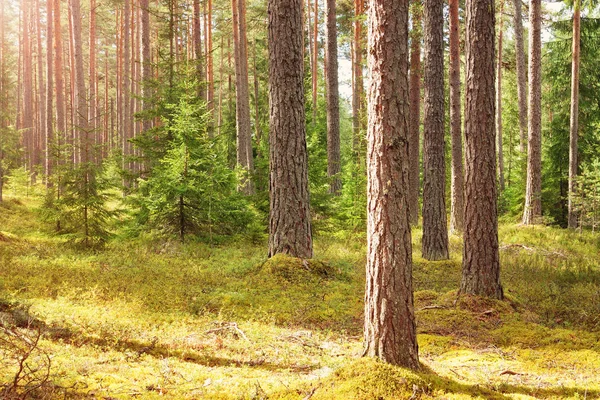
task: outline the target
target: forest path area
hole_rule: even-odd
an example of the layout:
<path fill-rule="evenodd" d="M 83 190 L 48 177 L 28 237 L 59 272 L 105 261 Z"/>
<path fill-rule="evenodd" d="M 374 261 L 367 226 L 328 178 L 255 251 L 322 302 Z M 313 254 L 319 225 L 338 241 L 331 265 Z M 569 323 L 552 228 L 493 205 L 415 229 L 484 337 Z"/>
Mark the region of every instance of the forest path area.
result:
<path fill-rule="evenodd" d="M 417 374 L 370 360 L 361 359 L 365 252 L 364 235 L 340 231 L 318 233 L 315 242 L 316 261 L 307 264 L 281 255 L 266 261 L 266 244 L 262 238 L 231 240 L 216 244 L 169 241 L 147 234 L 140 237 L 114 239 L 101 251 L 84 251 L 69 243 L 67 236 L 57 236 L 42 218 L 34 201 L 9 199 L 0 206 L 0 389 L 8 397 L 32 389 L 28 396 L 52 398 L 219 398 L 224 399 L 415 398 L 561 398 L 584 399 L 600 398 L 600 237 L 589 233 L 584 234 L 546 227 L 527 228 L 513 224 L 500 225 L 502 280 L 507 299 L 503 302 L 455 295 L 460 279 L 460 238 L 451 236 L 451 260 L 430 263 L 414 253 L 415 304 L 422 371 Z M 18 374 L 19 362 L 28 350 L 27 368 Z M 420 249 L 420 230 L 413 234 L 414 249 Z"/>

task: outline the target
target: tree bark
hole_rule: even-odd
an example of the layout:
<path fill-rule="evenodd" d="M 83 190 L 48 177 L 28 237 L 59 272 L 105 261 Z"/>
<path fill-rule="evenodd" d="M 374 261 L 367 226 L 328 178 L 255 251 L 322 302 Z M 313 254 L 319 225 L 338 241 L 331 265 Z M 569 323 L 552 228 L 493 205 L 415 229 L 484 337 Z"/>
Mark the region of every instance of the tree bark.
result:
<path fill-rule="evenodd" d="M 311 73 L 312 81 L 312 119 L 313 127 L 316 123 L 317 110 L 318 84 L 318 21 L 319 23 L 318 14 L 318 0 L 314 0 L 314 9 L 313 32 L 313 47 L 311 64 L 312 66 L 312 75 Z"/>
<path fill-rule="evenodd" d="M 408 0 L 395 1 L 371 0 L 369 10 L 369 48 L 368 59 L 370 82 L 368 94 L 367 163 L 368 184 L 367 193 L 367 251 L 364 336 L 365 340 L 364 355 L 379 358 L 386 362 L 408 368 L 419 369 L 418 350 L 414 312 L 412 280 L 412 252 L 407 193 L 409 183 L 408 136 L 409 93 L 408 74 Z"/>
<path fill-rule="evenodd" d="M 444 95 L 444 67 L 443 62 L 444 56 L 443 33 L 443 0 L 424 0 L 424 35 L 425 45 L 424 74 L 424 143 L 423 166 L 424 171 L 423 188 L 423 230 L 422 249 L 423 257 L 428 260 L 440 260 L 449 258 L 447 223 L 445 203 L 445 186 Z"/>
<path fill-rule="evenodd" d="M 341 192 L 342 184 L 340 175 L 341 170 L 340 129 L 339 112 L 338 61 L 337 36 L 336 5 L 335 0 L 327 0 L 326 4 L 327 8 L 326 37 L 326 52 L 327 50 L 326 63 L 327 113 L 327 145 L 328 165 L 327 169 L 330 185 L 329 192 L 334 195 L 339 195 Z"/>
<path fill-rule="evenodd" d="M 82 17 L 80 5 L 80 0 L 70 0 L 70 5 L 73 30 L 72 34 L 74 68 L 75 72 L 74 93 L 74 103 L 73 107 L 77 122 L 74 131 L 79 131 L 79 142 L 81 158 L 81 162 L 85 164 L 91 161 L 90 154 L 90 145 L 88 123 L 88 106 L 85 85 L 83 56 L 82 43 L 82 29 L 81 25 Z"/>
<path fill-rule="evenodd" d="M 37 123 L 35 144 L 34 149 L 34 158 L 33 162 L 36 167 L 42 167 L 44 175 L 46 175 L 45 162 L 42 162 L 42 155 L 46 150 L 46 97 L 47 93 L 46 88 L 46 83 L 44 79 L 44 71 L 43 52 L 40 11 L 40 2 L 37 0 L 35 2 L 35 25 L 37 48 L 37 73 L 38 79 L 37 92 L 37 108 L 36 119 Z M 37 171 L 33 178 L 35 179 L 37 175 Z"/>
<path fill-rule="evenodd" d="M 531 0 L 529 14 L 530 25 L 529 34 L 529 96 L 528 137 L 528 150 L 527 169 L 526 192 L 523 219 L 523 224 L 528 225 L 540 223 L 542 214 L 541 209 L 541 0 Z"/>
<path fill-rule="evenodd" d="M 515 39 L 516 65 L 518 102 L 519 116 L 520 142 L 520 152 L 525 154 L 527 146 L 527 82 L 524 45 L 523 33 L 522 8 L 521 0 L 513 0 L 514 4 L 514 20 L 513 20 Z"/>
<path fill-rule="evenodd" d="M 34 136 L 33 121 L 34 116 L 33 107 L 33 64 L 31 43 L 30 34 L 30 14 L 33 7 L 28 0 L 22 0 L 23 25 L 22 26 L 22 56 L 21 60 L 23 63 L 23 110 L 21 127 L 22 131 L 23 142 L 25 146 L 28 163 L 27 164 L 29 173 L 33 173 L 34 161 L 34 145 L 33 134 Z"/>
<path fill-rule="evenodd" d="M 51 176 L 53 171 L 53 153 L 52 149 L 54 144 L 53 107 L 54 74 L 53 67 L 53 46 L 52 42 L 53 38 L 53 2 L 50 0 L 46 0 L 46 75 L 47 79 L 46 92 L 46 102 L 45 106 L 46 112 L 45 130 L 46 136 L 45 161 L 46 185 L 48 188 L 52 186 Z"/>
<path fill-rule="evenodd" d="M 421 94 L 421 51 L 422 29 L 422 2 L 419 0 L 413 0 L 411 10 L 412 8 L 413 27 L 411 33 L 410 71 L 409 98 L 410 105 L 409 136 L 409 201 L 410 221 L 412 225 L 418 225 L 419 211 L 420 175 L 420 136 Z"/>
<path fill-rule="evenodd" d="M 246 22 L 244 18 L 245 12 L 244 0 L 232 0 L 234 39 L 234 56 L 236 75 L 236 119 L 237 141 L 237 164 L 242 167 L 247 175 L 242 178 L 240 183 L 239 190 L 245 194 L 250 195 L 254 193 L 254 189 L 250 175 L 253 171 L 254 167 L 253 159 L 251 125 L 248 73 L 247 43 L 246 30 Z"/>
<path fill-rule="evenodd" d="M 201 25 L 200 4 L 200 0 L 193 0 L 193 24 L 192 28 L 195 58 L 196 72 L 198 83 L 197 91 L 200 98 L 205 98 L 205 87 L 203 67 L 202 47 L 201 32 Z M 140 0 L 143 2 L 148 2 L 148 0 Z"/>
<path fill-rule="evenodd" d="M 90 0 L 89 39 L 89 95 L 88 100 L 89 104 L 88 113 L 88 120 L 90 132 L 89 139 L 91 145 L 100 143 L 97 139 L 98 133 L 98 124 L 97 120 L 98 110 L 98 95 L 97 91 L 96 54 L 96 0 Z M 96 161 L 96 154 L 91 148 L 90 161 Z"/>
<path fill-rule="evenodd" d="M 459 17 L 459 7 L 458 0 L 449 0 L 450 18 L 450 69 L 449 73 L 450 85 L 450 109 L 451 131 L 451 151 L 452 155 L 451 174 L 451 208 L 450 231 L 454 233 L 462 233 L 464 224 L 464 182 L 463 151 L 461 125 L 461 98 L 460 87 L 461 83 L 460 60 Z"/>
<path fill-rule="evenodd" d="M 269 82 L 270 116 L 270 194 L 269 257 L 281 252 L 302 258 L 311 258 L 313 254 L 312 245 L 311 220 L 309 205 L 308 176 L 304 97 L 303 35 L 302 10 L 302 0 L 268 0 Z"/>
<path fill-rule="evenodd" d="M 140 0 L 141 14 L 142 44 L 142 59 L 143 69 L 142 73 L 143 85 L 143 110 L 148 111 L 150 107 L 152 94 L 150 83 L 152 78 L 151 59 L 150 30 L 150 23 L 149 0 Z M 147 131 L 152 128 L 152 123 L 151 119 L 145 116 L 142 127 L 143 131 Z M 195 35 L 199 35 L 199 20 L 195 14 L 194 25 L 194 31 Z M 199 57 L 198 47 L 199 45 L 199 38 L 198 42 L 194 41 L 196 52 L 196 57 Z M 194 0 L 194 11 L 196 11 L 196 3 L 200 0 Z M 197 78 L 201 80 L 201 73 L 197 72 Z M 201 61 L 197 60 L 196 59 L 197 65 L 201 65 Z M 198 27 L 195 26 L 197 22 Z"/>
<path fill-rule="evenodd" d="M 579 76 L 580 54 L 580 14 L 581 0 L 575 0 L 574 4 L 573 25 L 572 54 L 572 69 L 571 92 L 570 129 L 569 164 L 568 199 L 568 227 L 574 229 L 578 227 L 578 214 L 574 204 L 574 198 L 576 195 L 576 182 L 578 171 L 578 146 L 579 124 L 578 118 L 579 108 Z"/>
<path fill-rule="evenodd" d="M 498 53 L 496 75 L 496 143 L 497 148 L 498 172 L 498 176 L 499 188 L 501 192 L 505 190 L 504 169 L 503 146 L 502 111 L 502 70 L 503 22 L 503 16 L 504 0 L 501 0 L 499 18 L 500 18 L 499 27 L 497 51 Z"/>
<path fill-rule="evenodd" d="M 494 118 L 495 112 L 495 89 L 494 85 L 495 51 L 494 47 L 495 21 L 494 0 L 467 0 L 466 7 L 467 40 L 466 47 L 466 68 L 465 147 L 466 151 L 465 198 L 465 217 L 461 293 L 480 295 L 501 299 L 503 294 L 500 278 L 497 202 Z"/>

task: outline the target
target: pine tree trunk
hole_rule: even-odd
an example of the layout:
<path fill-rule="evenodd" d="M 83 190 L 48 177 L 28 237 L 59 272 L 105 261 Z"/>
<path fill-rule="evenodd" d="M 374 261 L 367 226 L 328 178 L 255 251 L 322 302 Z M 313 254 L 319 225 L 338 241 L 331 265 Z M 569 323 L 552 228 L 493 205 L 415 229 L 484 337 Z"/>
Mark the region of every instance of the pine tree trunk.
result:
<path fill-rule="evenodd" d="M 53 11 L 54 49 L 54 65 L 56 101 L 56 120 L 57 134 L 60 136 L 58 142 L 61 142 L 60 135 L 64 136 L 67 132 L 66 119 L 66 107 L 63 56 L 62 34 L 60 12 L 60 0 L 48 0 L 53 2 Z"/>
<path fill-rule="evenodd" d="M 498 53 L 496 75 L 496 139 L 498 168 L 498 179 L 500 192 L 504 191 L 505 187 L 504 172 L 503 144 L 502 113 L 502 64 L 503 58 L 502 54 L 503 38 L 503 16 L 504 0 L 501 0 L 499 18 L 500 18 L 499 27 L 497 51 Z"/>
<path fill-rule="evenodd" d="M 528 147 L 526 193 L 523 220 L 523 224 L 527 225 L 536 224 L 541 222 L 541 112 L 541 0 L 531 0 L 529 18 L 530 22 L 529 37 L 529 86 Z"/>
<path fill-rule="evenodd" d="M 413 27 L 411 31 L 411 38 L 409 100 L 410 104 L 409 137 L 409 192 L 408 196 L 409 202 L 410 221 L 412 225 L 418 225 L 419 211 L 420 175 L 420 140 L 421 108 L 421 51 L 422 29 L 422 2 L 419 0 L 413 0 L 411 10 L 412 8 Z"/>
<path fill-rule="evenodd" d="M 419 369 L 418 351 L 414 310 L 412 280 L 412 251 L 408 209 L 408 136 L 409 93 L 408 74 L 408 1 L 371 0 L 369 10 L 369 46 L 368 59 L 370 82 L 368 93 L 367 165 L 368 182 L 367 195 L 367 251 L 364 336 L 365 340 L 364 355 L 379 358 L 386 362 L 408 368 Z"/>
<path fill-rule="evenodd" d="M 458 0 L 449 0 L 450 18 L 450 69 L 449 73 L 450 85 L 450 111 L 452 168 L 451 175 L 451 206 L 450 231 L 454 233 L 462 233 L 464 222 L 464 182 L 463 151 L 461 127 L 461 87 L 459 21 L 459 7 Z"/>
<path fill-rule="evenodd" d="M 141 14 L 142 44 L 142 56 L 143 70 L 142 74 L 143 84 L 143 110 L 148 111 L 150 107 L 152 92 L 150 87 L 150 83 L 152 78 L 151 59 L 150 32 L 150 23 L 149 0 L 140 0 Z M 146 116 L 143 121 L 143 131 L 148 131 L 152 126 L 152 120 Z M 194 25 L 194 35 L 199 35 L 199 20 L 195 14 Z M 202 53 L 198 51 L 199 42 L 199 38 L 194 41 L 196 53 L 196 57 Z M 197 75 L 198 79 L 201 79 L 201 67 Z M 196 10 L 196 4 L 199 0 L 194 0 L 194 10 Z M 201 65 L 201 61 L 197 60 L 197 66 Z M 196 22 L 198 25 L 196 28 Z"/>
<path fill-rule="evenodd" d="M 354 28 L 353 53 L 353 92 L 352 96 L 353 150 L 357 164 L 360 164 L 360 149 L 363 139 L 361 131 L 363 127 L 362 118 L 362 114 L 364 106 L 363 99 L 364 93 L 362 57 L 363 47 L 362 43 L 363 39 L 363 29 L 361 17 L 364 15 L 364 0 L 354 0 L 355 15 Z"/>
<path fill-rule="evenodd" d="M 570 121 L 570 135 L 569 158 L 569 178 L 568 187 L 569 191 L 568 200 L 568 227 L 574 229 L 578 227 L 578 214 L 574 204 L 574 198 L 576 195 L 576 183 L 578 171 L 578 146 L 579 124 L 578 118 L 579 108 L 579 76 L 580 54 L 580 14 L 581 0 L 575 0 L 574 6 L 573 25 L 572 60 L 571 100 Z"/>
<path fill-rule="evenodd" d="M 423 165 L 424 172 L 423 187 L 423 232 L 422 247 L 423 257 L 428 260 L 440 260 L 449 258 L 447 223 L 445 203 L 445 182 L 444 99 L 444 78 L 443 11 L 443 0 L 424 0 L 424 33 L 425 45 L 424 74 L 424 142 Z"/>
<path fill-rule="evenodd" d="M 246 174 L 251 174 L 253 171 L 253 158 L 251 134 L 251 121 L 249 97 L 248 71 L 246 26 L 243 9 L 244 9 L 244 0 L 232 0 L 232 6 L 233 16 L 235 65 L 236 73 L 236 119 L 237 141 L 237 164 L 243 168 Z M 254 193 L 252 181 L 249 175 L 242 178 L 240 183 L 239 190 L 245 194 L 249 195 Z"/>
<path fill-rule="evenodd" d="M 122 122 L 121 126 L 123 163 L 122 167 L 126 174 L 130 173 L 129 160 L 131 153 L 131 146 L 129 141 L 132 136 L 131 130 L 130 93 L 131 89 L 130 82 L 130 76 L 131 64 L 130 59 L 131 55 L 130 44 L 130 4 L 131 0 L 124 0 L 124 8 L 122 16 L 123 29 L 122 34 L 123 49 L 122 56 L 122 71 L 121 75 L 122 81 L 122 102 L 121 106 Z M 129 178 L 126 176 L 123 183 L 125 187 L 129 187 L 131 183 Z"/>
<path fill-rule="evenodd" d="M 97 112 L 98 107 L 97 90 L 96 57 L 96 0 L 90 0 L 89 38 L 89 95 L 88 99 L 89 103 L 88 117 L 90 132 L 89 139 L 90 145 L 99 143 L 96 137 L 98 133 Z M 91 148 L 90 161 L 95 161 L 95 154 Z"/>
<path fill-rule="evenodd" d="M 522 8 L 521 0 L 513 0 L 514 4 L 514 20 L 513 20 L 515 39 L 516 65 L 518 102 L 519 118 L 520 140 L 520 150 L 523 155 L 526 151 L 527 145 L 527 90 L 527 82 L 523 33 Z"/>
<path fill-rule="evenodd" d="M 327 170 L 330 183 L 329 192 L 335 195 L 340 195 L 342 184 L 340 175 L 341 171 L 340 137 L 339 106 L 338 67 L 338 61 L 336 7 L 335 0 L 327 0 L 326 45 L 327 56 L 326 61 L 327 115 L 327 145 L 328 165 Z"/>
<path fill-rule="evenodd" d="M 86 94 L 84 72 L 84 66 L 82 44 L 82 29 L 81 25 L 82 17 L 80 5 L 80 0 L 70 0 L 70 5 L 73 30 L 73 35 L 72 39 L 74 52 L 73 55 L 75 75 L 74 88 L 75 88 L 73 109 L 76 117 L 76 123 L 75 130 L 79 132 L 79 142 L 81 158 L 81 162 L 85 164 L 92 161 L 90 152 L 91 148 L 88 120 L 88 104 Z"/>
<path fill-rule="evenodd" d="M 312 121 L 313 127 L 316 123 L 317 110 L 318 84 L 318 21 L 319 23 L 318 14 L 318 0 L 314 0 L 314 7 L 313 30 L 313 42 L 311 70 L 312 70 Z"/>
<path fill-rule="evenodd" d="M 53 170 L 53 153 L 52 149 L 54 144 L 53 107 L 54 73 L 53 68 L 53 56 L 54 58 L 52 39 L 53 41 L 53 2 L 50 0 L 46 0 L 46 77 L 47 79 L 45 113 L 46 118 L 45 125 L 46 142 L 45 155 L 45 164 L 46 184 L 49 189 L 52 185 L 51 177 Z"/>
<path fill-rule="evenodd" d="M 270 113 L 270 195 L 269 256 L 282 253 L 301 258 L 311 258 L 313 254 L 312 247 L 311 217 L 309 207 L 308 174 L 304 99 L 304 80 L 302 0 L 268 0 L 269 85 Z"/>
<path fill-rule="evenodd" d="M 209 136 L 212 137 L 213 133 L 214 107 L 214 80 L 213 57 L 212 28 L 212 0 L 207 0 L 207 11 L 206 18 L 207 16 L 206 33 L 206 44 L 207 50 L 206 54 L 207 66 L 207 102 L 208 109 L 211 115 L 211 119 L 209 123 Z M 244 7 L 240 9 L 244 20 L 244 29 L 243 40 L 246 41 L 245 26 L 245 2 Z"/>
<path fill-rule="evenodd" d="M 460 293 L 480 295 L 501 299 L 503 295 L 500 277 L 496 177 L 494 117 L 495 113 L 495 89 L 494 85 L 495 51 L 494 47 L 495 21 L 494 0 L 467 0 L 466 7 L 467 40 L 466 47 L 466 66 L 467 70 L 466 83 L 465 132 L 466 167 L 465 172 L 465 201 L 464 241 L 461 288 Z"/>
<path fill-rule="evenodd" d="M 198 81 L 198 87 L 197 89 L 199 98 L 205 98 L 205 92 L 202 50 L 201 29 L 200 0 L 193 0 L 193 27 L 192 31 L 193 35 L 194 51 L 196 69 L 196 73 Z M 144 18 L 147 18 L 149 24 L 149 13 L 147 17 L 143 15 L 142 23 L 144 23 Z M 148 0 L 141 0 L 147 7 Z M 149 36 L 148 38 L 148 46 L 149 44 Z"/>
<path fill-rule="evenodd" d="M 25 147 L 28 162 L 27 164 L 29 173 L 33 173 L 34 159 L 34 137 L 33 121 L 34 117 L 33 108 L 33 64 L 31 43 L 30 34 L 30 13 L 33 8 L 29 0 L 22 0 L 23 25 L 22 26 L 22 46 L 23 50 L 22 54 L 23 70 L 23 109 L 21 130 L 23 130 L 22 136 Z"/>
<path fill-rule="evenodd" d="M 42 39 L 40 11 L 40 2 L 37 0 L 35 2 L 35 25 L 37 48 L 37 67 L 38 83 L 37 92 L 38 98 L 36 118 L 37 122 L 36 137 L 34 149 L 34 164 L 36 167 L 36 173 L 33 179 L 37 176 L 37 167 L 42 167 L 44 175 L 46 175 L 45 166 L 45 161 L 42 163 L 42 154 L 45 154 L 46 148 L 46 94 L 46 84 L 44 78 L 44 69 Z"/>

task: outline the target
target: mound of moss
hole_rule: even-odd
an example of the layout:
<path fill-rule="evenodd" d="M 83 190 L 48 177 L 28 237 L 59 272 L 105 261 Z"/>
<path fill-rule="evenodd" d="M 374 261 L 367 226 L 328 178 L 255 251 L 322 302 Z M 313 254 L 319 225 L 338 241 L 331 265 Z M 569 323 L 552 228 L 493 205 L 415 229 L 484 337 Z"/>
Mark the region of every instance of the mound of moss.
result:
<path fill-rule="evenodd" d="M 328 279 L 333 278 L 337 275 L 337 271 L 330 265 L 322 261 L 311 259 L 302 259 L 283 254 L 276 254 L 265 262 L 262 266 L 261 273 L 265 273 L 292 283 L 309 281 L 315 278 Z"/>

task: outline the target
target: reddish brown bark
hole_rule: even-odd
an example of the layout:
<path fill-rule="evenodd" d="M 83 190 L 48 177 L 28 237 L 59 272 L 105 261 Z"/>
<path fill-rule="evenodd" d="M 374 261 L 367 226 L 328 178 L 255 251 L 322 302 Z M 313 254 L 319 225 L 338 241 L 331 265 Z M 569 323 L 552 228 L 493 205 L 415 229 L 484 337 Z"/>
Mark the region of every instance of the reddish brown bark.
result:
<path fill-rule="evenodd" d="M 580 55 L 580 14 L 581 0 L 575 0 L 574 7 L 573 23 L 572 56 L 571 104 L 570 115 L 570 140 L 569 153 L 568 210 L 568 227 L 575 229 L 578 225 L 578 214 L 575 209 L 574 200 L 576 188 L 576 182 L 578 171 L 578 146 L 579 124 L 578 113 L 579 115 L 579 77 Z"/>
<path fill-rule="evenodd" d="M 450 69 L 449 73 L 450 87 L 450 113 L 451 135 L 451 152 L 452 156 L 451 173 L 451 206 L 450 231 L 456 233 L 462 233 L 464 222 L 464 179 L 462 134 L 461 129 L 461 108 L 460 53 L 459 24 L 459 7 L 458 0 L 449 0 L 450 16 Z"/>
<path fill-rule="evenodd" d="M 389 363 L 419 370 L 412 286 L 412 256 L 407 194 L 408 184 L 408 109 L 408 0 L 395 1 L 371 0 L 369 10 L 369 46 L 368 61 L 370 81 L 368 97 L 367 162 L 368 183 L 367 196 L 367 252 L 364 335 L 365 339 L 364 355 L 379 358 Z"/>
<path fill-rule="evenodd" d="M 313 254 L 312 247 L 311 217 L 309 207 L 308 174 L 304 100 L 303 30 L 302 11 L 302 0 L 268 0 L 269 82 L 270 118 L 270 208 L 269 237 L 269 256 L 282 253 L 302 258 L 311 258 Z"/>
<path fill-rule="evenodd" d="M 423 257 L 428 260 L 440 260 L 449 258 L 448 243 L 447 220 L 445 202 L 445 182 L 444 99 L 444 76 L 443 11 L 443 0 L 424 0 L 424 33 L 425 47 L 424 74 L 424 129 L 423 172 L 423 230 L 422 249 Z"/>
<path fill-rule="evenodd" d="M 327 170 L 330 183 L 329 192 L 337 196 L 341 193 L 342 183 L 340 175 L 341 171 L 340 130 L 339 113 L 338 61 L 336 7 L 335 0 L 327 0 L 326 4 L 327 8 L 326 25 L 326 78 L 327 100 L 327 147 L 328 165 Z"/>
<path fill-rule="evenodd" d="M 540 223 L 542 211 L 541 210 L 541 0 L 531 0 L 529 14 L 530 23 L 529 36 L 529 92 L 528 145 L 527 172 L 525 204 L 523 218 L 523 224 L 528 225 Z"/>
<path fill-rule="evenodd" d="M 466 45 L 466 64 L 465 149 L 465 199 L 464 241 L 462 271 L 461 293 L 480 295 L 499 299 L 503 297 L 500 275 L 498 236 L 495 142 L 494 116 L 495 112 L 495 89 L 494 85 L 495 67 L 495 21 L 494 0 L 467 0 L 466 7 L 467 40 Z"/>
<path fill-rule="evenodd" d="M 419 213 L 420 171 L 420 151 L 421 97 L 421 51 L 422 29 L 422 4 L 420 0 L 414 0 L 411 5 L 413 26 L 410 32 L 411 36 L 410 69 L 410 92 L 409 96 L 410 106 L 409 135 L 409 200 L 410 222 L 414 225 L 418 225 Z"/>

